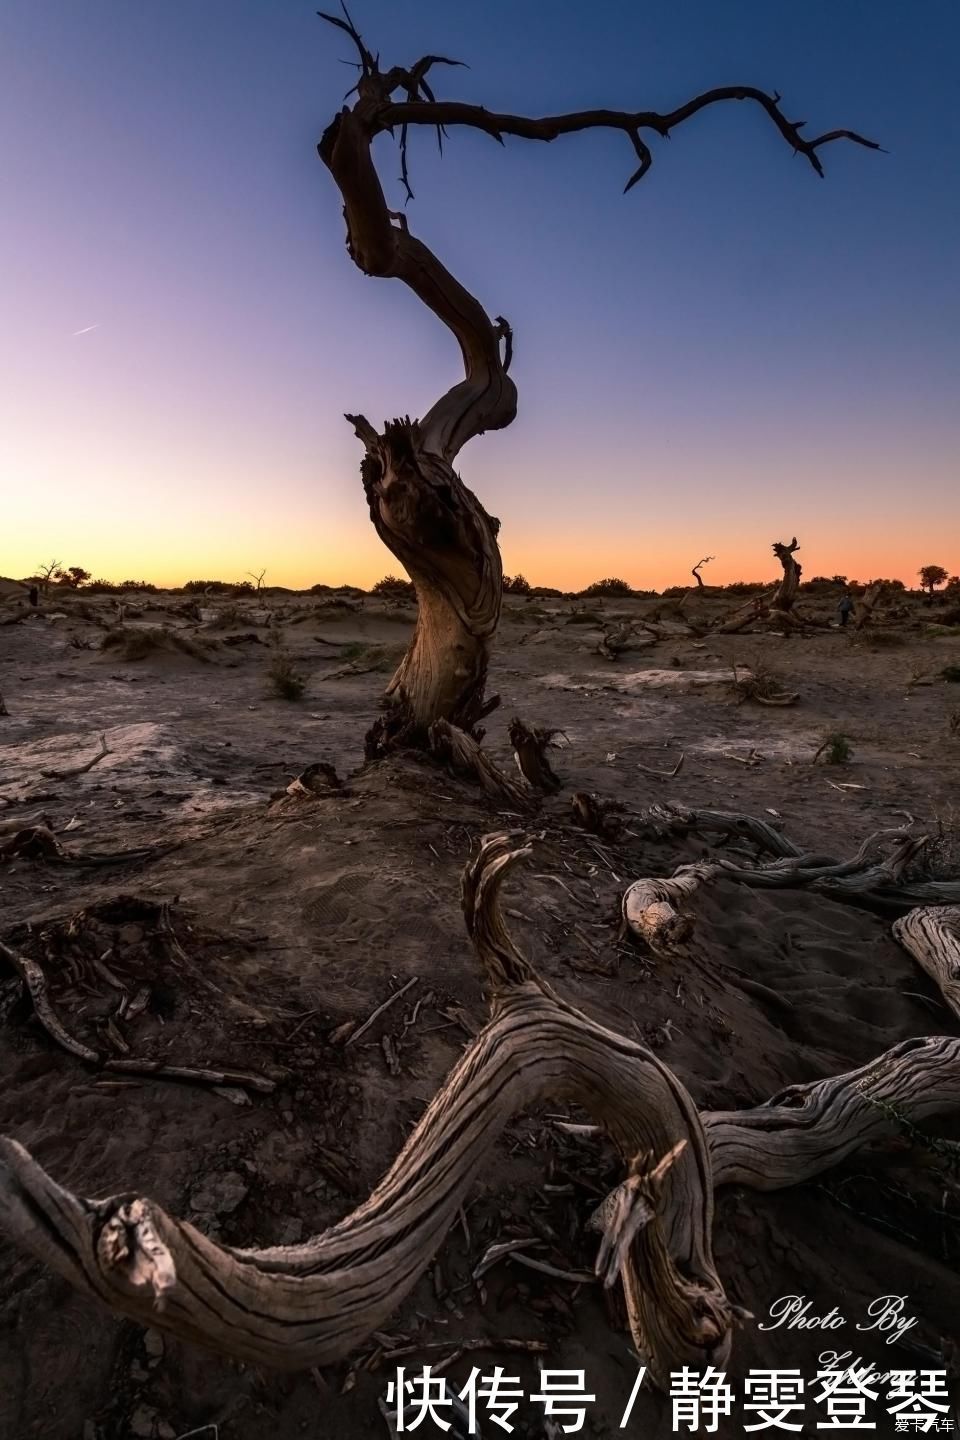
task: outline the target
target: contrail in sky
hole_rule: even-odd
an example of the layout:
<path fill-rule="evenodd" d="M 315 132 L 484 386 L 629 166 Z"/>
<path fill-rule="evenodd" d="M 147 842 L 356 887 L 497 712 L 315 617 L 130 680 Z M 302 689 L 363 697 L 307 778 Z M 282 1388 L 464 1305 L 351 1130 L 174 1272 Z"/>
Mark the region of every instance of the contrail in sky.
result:
<path fill-rule="evenodd" d="M 75 337 L 89 333 L 99 328 L 99 323 L 82 328 L 72 334 Z"/>

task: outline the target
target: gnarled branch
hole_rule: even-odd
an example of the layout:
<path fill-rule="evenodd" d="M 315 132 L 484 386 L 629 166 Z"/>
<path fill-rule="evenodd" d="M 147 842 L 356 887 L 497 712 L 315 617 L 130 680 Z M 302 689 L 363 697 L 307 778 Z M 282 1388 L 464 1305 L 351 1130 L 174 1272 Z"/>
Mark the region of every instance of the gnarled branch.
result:
<path fill-rule="evenodd" d="M 801 1182 L 896 1127 L 900 1115 L 914 1121 L 960 1106 L 960 1039 L 939 1038 L 910 1040 L 850 1074 L 790 1088 L 755 1110 L 700 1115 L 680 1081 L 650 1050 L 597 1024 L 557 997 L 520 953 L 504 926 L 498 895 L 505 875 L 527 850 L 503 834 L 488 836 L 462 878 L 465 921 L 490 985 L 493 1016 L 447 1079 L 378 1188 L 352 1215 L 302 1245 L 251 1251 L 221 1246 L 144 1198 L 127 1193 L 102 1201 L 83 1200 L 56 1184 L 19 1143 L 0 1139 L 0 1226 L 73 1285 L 123 1314 L 252 1363 L 294 1370 L 341 1359 L 387 1319 L 427 1267 L 497 1136 L 517 1111 L 548 1096 L 583 1104 L 609 1133 L 628 1163 L 628 1177 L 601 1208 L 599 1270 L 607 1282 L 622 1278 L 634 1340 L 659 1384 L 680 1364 L 726 1366 L 733 1329 L 747 1317 L 728 1301 L 714 1266 L 711 1247 L 713 1183 L 744 1183 L 765 1190 Z"/>

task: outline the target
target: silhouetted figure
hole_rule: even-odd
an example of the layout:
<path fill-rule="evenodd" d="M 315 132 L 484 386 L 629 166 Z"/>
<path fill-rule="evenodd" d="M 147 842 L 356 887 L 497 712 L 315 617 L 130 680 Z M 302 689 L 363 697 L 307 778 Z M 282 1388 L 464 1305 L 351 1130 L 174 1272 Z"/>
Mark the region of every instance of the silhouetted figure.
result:
<path fill-rule="evenodd" d="M 845 628 L 854 609 L 854 602 L 849 594 L 844 594 L 838 605 L 839 621 L 841 628 Z"/>
<path fill-rule="evenodd" d="M 28 596 L 30 606 L 34 608 L 38 606 L 39 598 L 38 588 L 35 584 L 30 587 Z"/>

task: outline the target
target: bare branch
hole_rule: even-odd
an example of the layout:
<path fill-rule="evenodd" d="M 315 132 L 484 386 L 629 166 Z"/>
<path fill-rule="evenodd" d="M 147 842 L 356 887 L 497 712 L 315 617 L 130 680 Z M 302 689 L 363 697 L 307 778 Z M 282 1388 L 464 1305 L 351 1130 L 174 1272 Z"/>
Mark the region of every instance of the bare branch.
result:
<path fill-rule="evenodd" d="M 379 128 L 388 129 L 399 124 L 461 125 L 480 130 L 501 141 L 504 134 L 547 142 L 564 135 L 592 129 L 615 129 L 627 133 L 642 164 L 624 186 L 627 191 L 646 175 L 652 163 L 652 154 L 639 132 L 649 130 L 666 139 L 675 127 L 710 106 L 730 100 L 752 100 L 765 111 L 794 152 L 803 155 L 821 178 L 825 174 L 818 152 L 825 145 L 841 139 L 878 151 L 883 147 L 852 130 L 837 129 L 808 140 L 799 133 L 806 121 L 789 121 L 780 109 L 780 96 L 747 86 L 716 87 L 699 95 L 671 112 L 639 111 L 635 112 L 595 109 L 539 118 L 492 112 L 483 107 L 457 102 L 398 102 L 385 104 L 376 116 Z"/>

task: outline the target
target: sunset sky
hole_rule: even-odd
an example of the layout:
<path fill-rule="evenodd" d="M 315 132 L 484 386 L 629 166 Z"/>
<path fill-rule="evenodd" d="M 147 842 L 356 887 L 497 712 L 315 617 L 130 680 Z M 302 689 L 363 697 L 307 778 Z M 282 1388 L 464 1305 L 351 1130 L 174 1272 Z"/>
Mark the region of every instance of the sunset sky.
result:
<path fill-rule="evenodd" d="M 960 11 L 954 0 L 811 0 L 799 7 L 767 0 L 476 0 L 354 0 L 353 16 L 386 67 L 432 51 L 465 59 L 472 68 L 435 72 L 438 94 L 535 115 L 594 106 L 669 109 L 711 85 L 748 84 L 782 92 L 786 113 L 817 131 L 849 126 L 883 143 L 889 155 L 838 143 L 824 150 L 825 181 L 791 153 L 762 112 L 736 103 L 704 113 L 657 143 L 651 173 L 625 197 L 621 190 L 637 161 L 625 136 L 598 131 L 541 145 L 453 130 L 441 160 L 429 130 L 412 135 L 410 225 L 488 308 L 513 323 L 520 414 L 510 429 L 476 439 L 459 455 L 459 472 L 500 521 L 505 570 L 566 588 L 615 574 L 642 588 L 678 583 L 705 553 L 714 584 L 776 572 L 770 542 L 797 534 L 805 573 L 911 577 L 924 562 L 960 572 L 960 106 L 955 93 Z M 267 584 L 368 583 L 398 566 L 372 532 L 359 479 L 360 446 L 341 414 L 419 415 L 461 375 L 455 341 L 399 282 L 363 278 L 346 256 L 340 198 L 314 147 L 352 81 L 350 44 L 297 0 L 6 0 L 0 6 L 0 494 L 0 574 L 23 576 L 53 557 L 111 579 L 237 578 L 265 567 Z M 401 205 L 397 148 L 384 136 L 376 150 L 389 201 Z"/>

